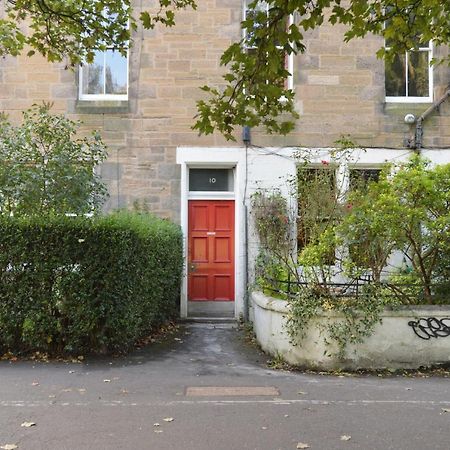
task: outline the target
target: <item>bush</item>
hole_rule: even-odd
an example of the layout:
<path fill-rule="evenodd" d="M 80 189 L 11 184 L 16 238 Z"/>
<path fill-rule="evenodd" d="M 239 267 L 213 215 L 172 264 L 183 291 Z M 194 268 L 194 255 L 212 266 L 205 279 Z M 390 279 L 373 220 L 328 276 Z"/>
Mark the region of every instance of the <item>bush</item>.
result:
<path fill-rule="evenodd" d="M 6 116 L 0 114 L 0 200 L 0 215 L 17 216 L 63 214 L 69 213 L 82 214 L 99 211 L 107 195 L 106 187 L 94 170 L 107 156 L 106 148 L 97 132 L 93 132 L 91 137 L 77 138 L 81 122 L 75 122 L 62 115 L 51 114 L 49 103 L 39 106 L 35 105 L 30 109 L 23 112 L 23 123 L 19 126 L 14 126 L 8 121 Z"/>
<path fill-rule="evenodd" d="M 0 352 L 23 352 L 41 351 L 53 354 L 84 354 L 92 352 L 122 352 L 130 348 L 137 339 L 146 335 L 155 327 L 177 314 L 182 266 L 182 239 L 180 229 L 175 225 L 147 214 L 119 212 L 108 216 L 91 219 L 76 217 L 56 217 L 0 218 Z"/>

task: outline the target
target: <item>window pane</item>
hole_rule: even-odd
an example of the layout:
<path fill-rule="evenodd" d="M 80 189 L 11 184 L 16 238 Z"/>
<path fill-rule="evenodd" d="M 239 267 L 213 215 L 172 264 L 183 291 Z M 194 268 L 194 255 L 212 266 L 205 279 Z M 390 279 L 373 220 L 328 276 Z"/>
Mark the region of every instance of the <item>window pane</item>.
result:
<path fill-rule="evenodd" d="M 103 52 L 96 52 L 93 63 L 82 67 L 82 90 L 83 94 L 103 94 L 103 83 L 104 57 Z"/>
<path fill-rule="evenodd" d="M 406 55 L 396 55 L 392 61 L 385 61 L 385 87 L 387 96 L 406 96 L 406 70 L 405 66 L 406 62 Z"/>
<path fill-rule="evenodd" d="M 428 51 L 422 51 L 420 52 L 409 52 L 408 73 L 408 92 L 409 96 L 422 97 L 429 97 L 429 78 Z"/>
<path fill-rule="evenodd" d="M 381 169 L 350 169 L 350 190 L 354 190 L 358 189 L 365 190 L 370 182 L 378 182 L 380 175 Z"/>
<path fill-rule="evenodd" d="M 189 191 L 233 191 L 233 173 L 232 169 L 190 169 L 189 174 Z"/>
<path fill-rule="evenodd" d="M 117 51 L 109 50 L 106 53 L 106 74 L 105 81 L 106 85 L 105 94 L 127 94 L 127 58 L 123 56 Z"/>
<path fill-rule="evenodd" d="M 298 169 L 298 191 L 297 204 L 298 208 L 297 231 L 297 247 L 299 251 L 310 243 L 315 242 L 328 226 L 333 223 L 338 213 L 336 197 L 336 176 L 334 168 L 304 168 L 302 167 Z M 335 248 L 331 245 L 326 259 L 327 263 L 333 264 L 335 259 Z"/>

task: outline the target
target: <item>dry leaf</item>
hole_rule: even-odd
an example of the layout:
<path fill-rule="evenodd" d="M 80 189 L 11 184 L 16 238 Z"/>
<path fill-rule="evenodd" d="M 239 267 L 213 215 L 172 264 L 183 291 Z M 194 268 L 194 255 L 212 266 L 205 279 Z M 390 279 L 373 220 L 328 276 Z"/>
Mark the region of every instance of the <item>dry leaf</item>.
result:
<path fill-rule="evenodd" d="M 158 423 L 154 423 L 153 425 L 154 427 L 158 427 L 161 425 Z"/>
<path fill-rule="evenodd" d="M 14 444 L 6 444 L 2 446 L 0 446 L 0 449 L 7 450 L 14 450 L 18 448 L 18 446 Z"/>
<path fill-rule="evenodd" d="M 34 426 L 36 426 L 36 423 L 32 422 L 23 422 L 21 425 L 21 427 L 25 427 L 28 428 Z"/>
<path fill-rule="evenodd" d="M 166 422 L 170 422 L 174 421 L 174 418 L 170 417 L 169 417 L 162 419 Z"/>
<path fill-rule="evenodd" d="M 442 412 L 446 413 L 450 413 L 450 408 L 442 408 Z"/>
<path fill-rule="evenodd" d="M 153 431 L 156 433 L 161 433 L 164 431 L 160 429 L 157 429 Z"/>
<path fill-rule="evenodd" d="M 111 381 L 110 379 L 104 379 L 103 382 L 108 383 L 112 382 Z"/>
<path fill-rule="evenodd" d="M 298 443 L 296 448 L 299 449 L 306 449 L 311 447 L 306 443 L 298 442 L 300 443 Z"/>
<path fill-rule="evenodd" d="M 303 391 L 298 391 L 297 394 L 301 395 L 305 395 L 308 393 Z"/>
<path fill-rule="evenodd" d="M 267 430 L 267 427 L 264 426 L 260 428 L 263 430 Z"/>
<path fill-rule="evenodd" d="M 35 381 L 33 383 L 32 381 L 32 386 L 38 386 L 39 384 L 39 382 Z"/>
<path fill-rule="evenodd" d="M 342 435 L 340 439 L 342 440 L 340 441 L 348 441 L 352 438 L 351 437 L 350 435 Z"/>
<path fill-rule="evenodd" d="M 71 370 L 70 369 L 69 374 L 71 374 L 75 373 L 75 370 Z"/>

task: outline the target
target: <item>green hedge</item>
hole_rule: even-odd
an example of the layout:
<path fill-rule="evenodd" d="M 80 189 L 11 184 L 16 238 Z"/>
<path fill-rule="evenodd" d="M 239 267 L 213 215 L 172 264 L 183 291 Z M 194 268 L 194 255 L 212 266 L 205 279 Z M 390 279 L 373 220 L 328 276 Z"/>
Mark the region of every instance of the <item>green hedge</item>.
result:
<path fill-rule="evenodd" d="M 167 221 L 145 214 L 120 212 L 108 216 L 92 219 L 63 217 L 43 218 L 0 219 L 0 354 L 9 351 L 16 353 L 42 351 L 54 354 L 84 354 L 94 352 L 119 352 L 128 350 L 138 338 L 146 336 L 153 328 L 177 315 L 182 267 L 182 237 L 179 227 Z"/>

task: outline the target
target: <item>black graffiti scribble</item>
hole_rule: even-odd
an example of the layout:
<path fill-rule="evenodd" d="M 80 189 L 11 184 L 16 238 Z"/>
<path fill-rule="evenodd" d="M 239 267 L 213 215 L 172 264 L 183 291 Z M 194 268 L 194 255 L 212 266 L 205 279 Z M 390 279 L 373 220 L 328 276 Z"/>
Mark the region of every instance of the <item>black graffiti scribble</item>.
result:
<path fill-rule="evenodd" d="M 428 318 L 420 318 L 416 321 L 409 321 L 408 325 L 412 327 L 415 334 L 421 339 L 428 340 L 432 338 L 445 337 L 450 336 L 450 318 L 446 318 L 438 319 L 434 317 Z"/>

